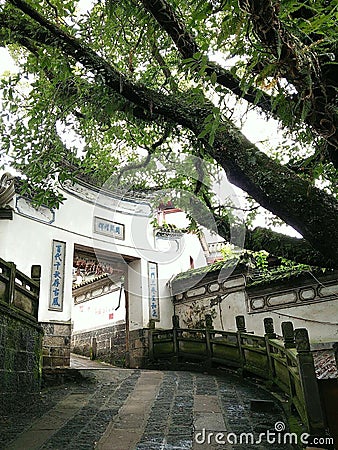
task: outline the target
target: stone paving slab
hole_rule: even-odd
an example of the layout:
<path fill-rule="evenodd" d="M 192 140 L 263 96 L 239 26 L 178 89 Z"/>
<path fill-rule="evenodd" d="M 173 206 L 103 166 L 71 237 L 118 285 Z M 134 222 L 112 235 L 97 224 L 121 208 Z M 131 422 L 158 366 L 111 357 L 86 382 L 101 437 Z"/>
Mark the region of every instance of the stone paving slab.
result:
<path fill-rule="evenodd" d="M 81 359 L 78 363 L 83 379 L 81 383 L 72 383 L 42 390 L 42 401 L 37 405 L 27 405 L 27 409 L 15 417 L 0 417 L 0 449 L 19 450 L 90 450 L 230 450 L 248 450 L 252 449 L 291 450 L 292 446 L 262 443 L 240 442 L 239 437 L 241 433 L 252 433 L 256 438 L 261 431 L 274 430 L 274 424 L 278 421 L 286 422 L 281 409 L 270 412 L 258 412 L 250 410 L 250 399 L 272 400 L 271 396 L 268 392 L 230 372 L 217 376 L 190 372 L 131 370 L 104 367 L 101 371 L 97 362 L 88 369 L 84 369 L 85 361 Z"/>
<path fill-rule="evenodd" d="M 194 411 L 199 412 L 204 411 L 217 412 L 221 412 L 220 406 L 218 400 L 218 396 L 214 395 L 195 395 L 194 398 Z"/>
<path fill-rule="evenodd" d="M 22 434 L 13 442 L 8 446 L 8 450 L 22 450 L 28 448 L 32 450 L 38 449 L 63 425 L 80 409 L 87 403 L 88 393 L 84 393 L 80 394 L 76 393 L 70 393 L 65 399 L 61 401 L 53 408 L 40 418 L 35 421 L 27 431 Z"/>
<path fill-rule="evenodd" d="M 97 450 L 104 450 L 119 449 L 122 442 L 125 448 L 133 449 L 140 439 L 143 433 L 149 413 L 149 411 L 156 396 L 163 377 L 162 373 L 154 371 L 149 372 L 145 371 L 140 376 L 133 391 L 128 397 L 126 403 L 122 406 L 114 420 L 109 424 L 105 432 L 95 447 Z"/>
<path fill-rule="evenodd" d="M 209 412 L 207 410 L 203 412 L 199 412 L 195 414 L 194 427 L 196 431 L 199 431 L 205 429 L 209 431 L 216 431 L 222 432 L 226 431 L 226 428 L 222 412 L 217 413 L 213 412 Z"/>

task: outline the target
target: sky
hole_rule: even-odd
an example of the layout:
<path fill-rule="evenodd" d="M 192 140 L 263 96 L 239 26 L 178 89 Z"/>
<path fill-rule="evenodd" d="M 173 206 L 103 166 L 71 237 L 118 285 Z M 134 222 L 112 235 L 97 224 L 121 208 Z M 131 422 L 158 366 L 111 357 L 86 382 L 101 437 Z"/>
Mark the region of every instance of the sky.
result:
<path fill-rule="evenodd" d="M 15 64 L 9 53 L 7 49 L 0 47 L 0 75 L 3 75 L 4 72 L 8 70 L 12 72 L 15 71 Z"/>

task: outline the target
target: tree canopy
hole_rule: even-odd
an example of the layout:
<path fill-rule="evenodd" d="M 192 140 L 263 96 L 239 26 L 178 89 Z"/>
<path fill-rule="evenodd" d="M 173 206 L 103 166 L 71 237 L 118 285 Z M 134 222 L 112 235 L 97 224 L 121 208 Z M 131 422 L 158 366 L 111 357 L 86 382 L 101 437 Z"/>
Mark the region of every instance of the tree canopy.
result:
<path fill-rule="evenodd" d="M 254 228 L 247 222 L 245 248 L 252 250 L 266 250 L 275 255 L 323 267 L 338 267 L 337 133 L 337 3 L 333 0 L 306 1 L 288 0 L 281 2 L 246 0 L 184 0 L 94 0 L 88 12 L 80 12 L 81 2 L 53 0 L 38 1 L 9 0 L 0 2 L 1 45 L 9 48 L 19 68 L 18 72 L 2 78 L 1 151 L 25 177 L 23 188 L 26 193 L 33 192 L 37 201 L 55 205 L 63 199 L 55 189 L 55 180 L 71 179 L 84 173 L 101 183 L 115 173 L 121 185 L 130 181 L 131 168 L 133 173 L 133 188 L 147 191 L 163 185 L 189 190 L 203 202 L 216 220 L 219 235 L 229 238 L 230 216 L 228 205 L 218 205 L 211 188 L 212 180 L 222 168 L 230 182 L 244 191 L 253 210 L 259 205 L 298 231 L 303 239 L 298 239 L 263 228 Z M 285 138 L 278 146 L 260 146 L 250 141 L 241 130 L 240 119 L 253 111 L 264 120 L 275 119 Z M 174 161 L 179 166 L 184 155 L 192 155 L 197 173 L 204 171 L 197 162 L 203 160 L 209 168 L 197 180 L 186 172 L 176 177 L 158 169 L 156 158 Z"/>

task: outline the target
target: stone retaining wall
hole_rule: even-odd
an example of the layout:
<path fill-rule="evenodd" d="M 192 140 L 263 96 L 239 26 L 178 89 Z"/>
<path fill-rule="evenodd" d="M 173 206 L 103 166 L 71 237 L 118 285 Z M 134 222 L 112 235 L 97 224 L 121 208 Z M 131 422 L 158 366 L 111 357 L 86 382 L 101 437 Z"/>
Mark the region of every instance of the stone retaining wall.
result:
<path fill-rule="evenodd" d="M 66 367 L 70 365 L 70 353 L 71 331 L 71 326 L 70 322 L 41 322 L 41 325 L 44 331 L 43 346 L 43 368 Z"/>
<path fill-rule="evenodd" d="M 131 368 L 143 368 L 149 366 L 149 329 L 139 329 L 137 330 L 133 330 L 129 332 L 129 362 L 128 366 Z"/>
<path fill-rule="evenodd" d="M 97 358 L 101 360 L 115 365 L 122 366 L 126 365 L 126 326 L 125 322 L 121 323 L 118 322 L 111 326 L 98 329 L 74 333 L 71 338 L 71 351 L 78 354 L 93 358 Z"/>
<path fill-rule="evenodd" d="M 12 411 L 20 410 L 24 405 L 32 402 L 40 390 L 41 384 L 41 353 L 43 330 L 34 319 L 10 306 L 0 302 L 0 410 L 2 414 Z"/>

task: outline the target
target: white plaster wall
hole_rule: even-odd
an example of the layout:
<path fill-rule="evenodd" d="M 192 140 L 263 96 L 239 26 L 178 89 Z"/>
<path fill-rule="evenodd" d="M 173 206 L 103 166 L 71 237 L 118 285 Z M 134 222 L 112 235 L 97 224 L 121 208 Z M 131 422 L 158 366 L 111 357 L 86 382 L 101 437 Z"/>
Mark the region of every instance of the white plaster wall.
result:
<path fill-rule="evenodd" d="M 19 269 L 29 276 L 31 265 L 36 264 L 42 266 L 41 289 L 39 309 L 39 321 L 70 321 L 72 312 L 72 270 L 74 245 L 76 244 L 137 258 L 130 264 L 128 277 L 131 329 L 141 328 L 148 325 L 149 319 L 149 309 L 147 267 L 147 261 L 158 262 L 159 291 L 162 297 L 160 305 L 161 311 L 161 323 L 157 326 L 166 327 L 171 326 L 172 304 L 167 283 L 171 277 L 190 268 L 190 256 L 194 259 L 195 267 L 205 266 L 205 258 L 197 236 L 191 235 L 184 235 L 180 242 L 180 246 L 174 257 L 167 261 L 165 252 L 159 251 L 150 222 L 153 217 L 140 217 L 116 212 L 104 207 L 95 205 L 69 194 L 62 192 L 68 198 L 55 213 L 55 222 L 51 224 L 40 222 L 30 217 L 24 217 L 16 211 L 12 221 L 6 220 L 0 221 L 0 256 L 7 261 L 14 261 Z M 65 274 L 64 295 L 63 312 L 48 310 L 51 273 L 52 245 L 53 239 L 66 242 Z M 94 216 L 100 217 L 106 220 L 123 224 L 125 228 L 125 240 L 121 240 L 93 232 L 93 222 Z"/>
<path fill-rule="evenodd" d="M 13 261 L 19 270 L 30 276 L 31 265 L 41 265 L 42 269 L 39 306 L 39 321 L 69 321 L 71 316 L 72 290 L 72 276 L 74 236 L 61 229 L 15 214 L 13 220 L 7 223 L 5 227 L 3 225 L 4 220 L 0 222 L 1 236 L 1 257 L 7 261 Z M 67 242 L 65 264 L 65 273 L 69 273 L 70 277 L 65 277 L 64 294 L 64 303 L 62 312 L 48 310 L 51 274 L 52 254 L 52 243 L 53 239 Z"/>
<path fill-rule="evenodd" d="M 165 222 L 168 224 L 170 224 L 174 225 L 179 228 L 183 228 L 188 226 L 189 224 L 189 220 L 187 217 L 186 213 L 182 211 L 182 212 L 169 213 L 164 210 L 163 214 Z"/>
<path fill-rule="evenodd" d="M 338 338 L 338 325 L 337 321 L 338 299 L 323 302 L 297 306 L 259 313 L 252 314 L 248 313 L 245 290 L 241 290 L 230 294 L 221 301 L 220 305 L 210 306 L 210 299 L 207 298 L 196 300 L 197 309 L 205 308 L 205 313 L 211 313 L 215 310 L 216 316 L 213 320 L 215 330 L 236 331 L 235 316 L 244 314 L 245 318 L 247 331 L 260 335 L 264 335 L 264 327 L 263 322 L 264 318 L 269 317 L 273 318 L 276 333 L 280 336 L 282 335 L 281 327 L 281 323 L 285 321 L 291 321 L 295 328 L 307 328 L 312 343 L 329 342 L 337 342 Z M 191 315 L 191 306 L 195 301 L 191 301 L 178 304 L 175 307 L 176 314 L 180 316 L 180 326 L 184 327 L 184 319 Z"/>
<path fill-rule="evenodd" d="M 174 309 L 172 299 L 171 301 L 171 296 L 168 285 L 165 279 L 159 279 L 159 293 L 160 315 L 160 323 L 156 324 L 156 328 L 162 328 L 167 329 L 172 327 L 172 317 L 174 313 Z"/>
<path fill-rule="evenodd" d="M 143 286 L 142 279 L 144 278 L 142 272 L 143 267 L 140 260 L 131 262 L 128 266 L 127 287 L 128 292 L 129 314 L 129 326 L 130 330 L 134 330 L 142 328 L 144 323 L 143 305 L 147 300 L 143 302 Z"/>
<path fill-rule="evenodd" d="M 241 290 L 227 294 L 229 295 L 220 294 L 223 298 L 220 303 L 216 303 L 214 299 L 219 294 L 215 293 L 214 295 L 206 294 L 203 298 L 186 300 L 175 305 L 175 313 L 180 317 L 180 326 L 183 327 L 190 326 L 200 321 L 204 322 L 205 314 L 210 314 L 213 318 L 213 325 L 216 330 L 236 331 L 235 317 L 238 315 L 246 315 L 245 290 Z M 244 283 L 243 277 L 239 277 L 236 281 L 236 283 Z"/>
<path fill-rule="evenodd" d="M 124 291 L 122 288 L 120 307 L 116 309 L 119 304 L 120 290 L 115 291 L 87 301 L 77 304 L 73 304 L 72 312 L 73 332 L 82 332 L 105 327 L 111 326 L 119 322 L 125 321 L 125 296 Z"/>
<path fill-rule="evenodd" d="M 276 333 L 281 336 L 281 323 L 285 321 L 291 321 L 295 328 L 307 328 L 311 343 L 330 342 L 337 342 L 338 338 L 338 299 L 337 299 L 308 305 L 303 305 L 280 309 L 263 313 L 247 314 L 248 330 L 253 330 L 257 334 L 263 332 L 263 321 L 264 317 L 272 317 L 274 322 Z"/>
<path fill-rule="evenodd" d="M 172 317 L 174 313 L 174 309 L 169 286 L 169 281 L 179 273 L 190 269 L 190 258 L 193 258 L 196 267 L 206 266 L 206 261 L 204 253 L 197 236 L 190 234 L 186 234 L 178 242 L 173 245 L 173 251 L 168 253 L 168 259 L 166 259 L 166 250 L 160 251 L 151 255 L 154 259 L 149 260 L 158 263 L 158 285 L 159 293 L 160 315 L 160 321 L 156 323 L 156 328 L 172 328 Z M 150 314 L 149 302 L 147 303 L 143 311 L 145 322 L 149 322 Z M 146 261 L 144 261 L 145 266 L 144 271 L 146 275 L 144 288 L 148 291 L 149 288 L 148 283 L 147 268 Z"/>

